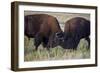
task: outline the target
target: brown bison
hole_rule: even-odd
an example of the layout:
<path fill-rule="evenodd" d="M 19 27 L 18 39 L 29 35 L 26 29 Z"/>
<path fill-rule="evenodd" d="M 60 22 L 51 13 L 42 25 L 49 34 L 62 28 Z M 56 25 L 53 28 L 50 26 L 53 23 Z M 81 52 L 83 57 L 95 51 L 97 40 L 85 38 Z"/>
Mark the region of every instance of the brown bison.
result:
<path fill-rule="evenodd" d="M 60 38 L 62 34 L 62 31 L 56 18 L 50 15 L 44 14 L 35 14 L 33 15 L 29 15 L 25 16 L 24 20 L 25 26 L 25 30 L 24 31 L 25 35 L 29 38 L 35 38 L 34 44 L 36 48 L 36 51 L 38 47 L 42 42 L 43 47 L 48 47 L 46 48 L 55 47 L 60 44 L 59 43 L 58 41 L 62 39 L 63 38 Z"/>
<path fill-rule="evenodd" d="M 72 49 L 70 48 L 75 49 L 76 49 L 80 40 L 80 39 L 85 38 L 88 42 L 89 47 L 90 45 L 90 41 L 89 37 L 90 33 L 90 21 L 84 18 L 80 17 L 76 17 L 74 18 L 73 18 L 69 20 L 65 23 L 64 34 L 64 42 L 62 43 L 62 47 L 68 49 Z"/>

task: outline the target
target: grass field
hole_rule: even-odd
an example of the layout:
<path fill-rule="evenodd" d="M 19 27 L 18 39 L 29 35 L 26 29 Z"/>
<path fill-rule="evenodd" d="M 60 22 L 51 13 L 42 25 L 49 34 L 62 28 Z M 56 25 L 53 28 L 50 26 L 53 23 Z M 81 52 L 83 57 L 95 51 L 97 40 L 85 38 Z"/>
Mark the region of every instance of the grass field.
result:
<path fill-rule="evenodd" d="M 50 51 L 49 51 L 45 48 L 42 47 L 42 45 L 39 46 L 37 51 L 34 50 L 34 39 L 32 38 L 31 37 L 30 42 L 26 36 L 24 38 L 24 61 L 38 61 L 51 60 L 55 60 L 70 59 L 85 59 L 90 58 L 90 49 L 88 49 L 88 44 L 86 40 L 84 39 L 82 39 L 78 45 L 77 50 L 67 49 L 63 49 L 62 47 L 58 46 L 54 48 L 50 48 Z"/>

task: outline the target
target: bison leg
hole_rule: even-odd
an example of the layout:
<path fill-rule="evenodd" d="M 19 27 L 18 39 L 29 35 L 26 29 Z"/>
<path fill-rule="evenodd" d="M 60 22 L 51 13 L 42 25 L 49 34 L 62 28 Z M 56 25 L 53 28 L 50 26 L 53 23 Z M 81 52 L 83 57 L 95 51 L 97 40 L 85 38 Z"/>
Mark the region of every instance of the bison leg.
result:
<path fill-rule="evenodd" d="M 51 49 L 53 45 L 53 37 L 52 34 L 49 38 L 47 46 L 48 51 L 50 47 Z"/>
<path fill-rule="evenodd" d="M 47 47 L 48 42 L 48 38 L 45 38 L 44 36 L 43 41 L 43 46 L 44 48 Z"/>
<path fill-rule="evenodd" d="M 70 49 L 77 49 L 78 44 L 80 40 L 78 36 L 76 35 L 73 36 L 68 38 L 66 42 L 66 46 L 68 47 L 65 48 Z"/>
<path fill-rule="evenodd" d="M 87 40 L 88 44 L 88 48 L 90 48 L 90 38 L 88 37 L 84 38 Z"/>
<path fill-rule="evenodd" d="M 67 43 L 68 45 L 67 44 L 68 48 L 69 49 L 77 49 L 78 43 L 79 43 L 79 39 L 74 38 L 70 38 Z"/>
<path fill-rule="evenodd" d="M 34 44 L 36 48 L 35 49 L 37 50 L 39 45 L 41 44 L 42 40 L 41 36 L 38 34 L 35 36 L 35 39 Z"/>
<path fill-rule="evenodd" d="M 77 50 L 78 45 L 80 41 L 80 40 L 79 36 L 76 36 L 75 39 L 75 47 Z"/>

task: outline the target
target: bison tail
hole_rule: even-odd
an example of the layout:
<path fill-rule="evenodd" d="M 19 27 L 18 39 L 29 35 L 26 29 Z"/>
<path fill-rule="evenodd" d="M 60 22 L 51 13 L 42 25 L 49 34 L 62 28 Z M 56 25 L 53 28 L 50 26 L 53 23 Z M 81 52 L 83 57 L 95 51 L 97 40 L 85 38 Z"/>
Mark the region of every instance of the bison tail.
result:
<path fill-rule="evenodd" d="M 88 48 L 90 48 L 90 38 L 88 37 L 84 38 L 87 40 L 88 44 Z"/>

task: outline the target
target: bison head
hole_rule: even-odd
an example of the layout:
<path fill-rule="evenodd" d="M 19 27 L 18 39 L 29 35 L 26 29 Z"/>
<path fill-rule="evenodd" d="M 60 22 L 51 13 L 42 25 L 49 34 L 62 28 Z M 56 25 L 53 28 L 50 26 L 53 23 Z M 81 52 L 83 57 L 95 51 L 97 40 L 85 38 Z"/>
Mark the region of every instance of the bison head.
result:
<path fill-rule="evenodd" d="M 58 45 L 59 45 L 64 42 L 64 33 L 62 32 L 59 32 L 55 33 L 55 35 L 54 42 Z"/>
<path fill-rule="evenodd" d="M 58 32 L 55 34 L 55 38 L 56 37 L 54 41 L 56 41 L 54 42 L 63 48 L 69 48 L 71 44 L 68 43 L 74 42 L 71 40 L 74 40 L 70 37 L 69 33 L 62 32 Z"/>

